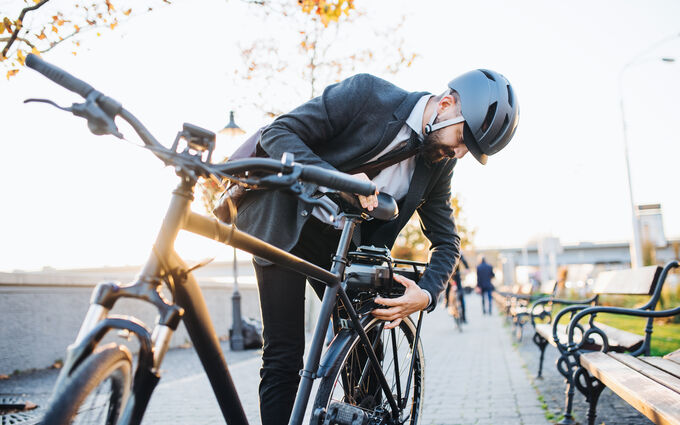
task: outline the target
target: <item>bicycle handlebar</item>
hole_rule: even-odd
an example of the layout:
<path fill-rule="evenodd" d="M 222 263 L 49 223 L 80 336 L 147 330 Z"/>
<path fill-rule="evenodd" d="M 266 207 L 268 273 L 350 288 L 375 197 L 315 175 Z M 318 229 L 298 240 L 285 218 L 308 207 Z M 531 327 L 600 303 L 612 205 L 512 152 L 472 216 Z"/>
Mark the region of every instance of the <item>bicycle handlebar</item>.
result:
<path fill-rule="evenodd" d="M 33 69 L 42 74 L 49 79 L 65 88 L 78 94 L 84 98 L 86 98 L 94 89 L 91 85 L 77 78 L 60 68 L 45 61 L 35 54 L 29 54 L 26 59 L 25 63 L 28 67 Z"/>
<path fill-rule="evenodd" d="M 317 166 L 294 163 L 286 165 L 277 160 L 264 158 L 254 158 L 234 161 L 224 164 L 212 164 L 200 162 L 184 163 L 185 166 L 189 165 L 202 173 L 221 174 L 235 174 L 247 171 L 261 171 L 276 174 L 284 172 L 286 167 L 296 167 L 299 171 L 300 179 L 336 190 L 368 196 L 375 193 L 376 188 L 373 183 L 359 180 L 349 175 L 333 170 L 325 169 Z M 111 120 L 117 115 L 129 123 L 134 129 L 148 148 L 152 150 L 159 158 L 169 165 L 176 153 L 159 143 L 138 119 L 114 100 L 103 95 L 87 83 L 77 78 L 60 68 L 45 61 L 35 54 L 28 54 L 25 65 L 35 70 L 59 85 L 86 98 L 94 93 L 93 98 L 87 100 L 95 102 L 109 114 Z M 104 129 L 103 134 L 112 130 Z"/>
<path fill-rule="evenodd" d="M 312 165 L 306 165 L 302 167 L 301 179 L 343 192 L 359 194 L 365 196 L 369 196 L 375 194 L 376 190 L 376 185 L 369 181 L 363 181 L 344 173 Z"/>

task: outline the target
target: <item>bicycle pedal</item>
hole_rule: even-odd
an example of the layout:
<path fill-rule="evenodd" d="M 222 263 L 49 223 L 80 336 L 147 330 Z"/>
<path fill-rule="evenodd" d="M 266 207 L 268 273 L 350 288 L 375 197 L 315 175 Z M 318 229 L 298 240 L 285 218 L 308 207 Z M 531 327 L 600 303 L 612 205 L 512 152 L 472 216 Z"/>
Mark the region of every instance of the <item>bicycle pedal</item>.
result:
<path fill-rule="evenodd" d="M 366 412 L 358 407 L 343 403 L 336 402 L 330 405 L 323 421 L 323 425 L 368 425 L 369 418 Z"/>

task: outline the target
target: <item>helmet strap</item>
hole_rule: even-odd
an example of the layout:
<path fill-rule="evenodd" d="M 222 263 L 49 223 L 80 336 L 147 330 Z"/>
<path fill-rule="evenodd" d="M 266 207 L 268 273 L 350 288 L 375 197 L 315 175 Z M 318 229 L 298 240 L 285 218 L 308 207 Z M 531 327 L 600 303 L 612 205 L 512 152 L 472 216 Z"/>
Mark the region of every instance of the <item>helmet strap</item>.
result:
<path fill-rule="evenodd" d="M 435 110 L 426 126 L 424 131 L 427 136 L 432 132 L 451 125 L 457 124 L 466 120 L 462 115 L 451 119 L 434 124 L 437 114 L 436 110 Z"/>

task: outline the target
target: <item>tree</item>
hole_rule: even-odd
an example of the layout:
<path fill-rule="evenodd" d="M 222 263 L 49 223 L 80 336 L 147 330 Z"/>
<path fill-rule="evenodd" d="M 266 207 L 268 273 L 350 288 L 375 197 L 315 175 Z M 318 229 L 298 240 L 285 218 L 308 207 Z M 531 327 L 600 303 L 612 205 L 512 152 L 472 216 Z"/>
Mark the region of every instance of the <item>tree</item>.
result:
<path fill-rule="evenodd" d="M 280 26 L 284 32 L 277 34 L 277 38 L 258 38 L 240 43 L 242 65 L 232 71 L 233 85 L 246 93 L 241 99 L 233 99 L 239 108 L 252 106 L 263 114 L 263 118 L 269 120 L 318 95 L 324 87 L 360 70 L 382 74 L 393 74 L 413 63 L 417 55 L 405 47 L 405 42 L 400 30 L 405 18 L 388 25 L 383 22 L 372 21 L 369 13 L 355 8 L 354 0 L 300 0 L 296 3 L 288 0 L 245 0 L 253 6 L 253 12 L 261 14 L 264 25 L 270 27 Z"/>
<path fill-rule="evenodd" d="M 146 0 L 142 2 L 131 0 L 84 0 L 62 3 L 45 0 L 23 0 L 23 9 L 19 1 L 14 8 L 7 11 L 0 11 L 0 61 L 7 71 L 6 75 L 8 79 L 17 74 L 24 64 L 27 53 L 42 54 L 67 41 L 71 41 L 73 48 L 72 53 L 77 55 L 77 49 L 81 43 L 83 34 L 95 30 L 98 37 L 103 29 L 113 30 L 122 22 L 137 14 L 151 11 L 158 3 L 170 3 L 170 0 Z"/>
<path fill-rule="evenodd" d="M 421 231 L 420 221 L 418 216 L 414 215 L 402 230 L 398 236 L 392 251 L 393 257 L 403 259 L 426 262 L 429 258 L 429 253 L 430 243 Z M 462 207 L 458 195 L 454 195 L 449 202 L 452 208 L 457 231 L 461 239 L 461 250 L 467 249 L 471 245 L 474 234 L 474 230 L 469 227 L 466 223 L 466 219 L 462 213 Z"/>
<path fill-rule="evenodd" d="M 232 97 L 234 109 L 249 109 L 258 111 L 267 122 L 298 105 L 318 95 L 324 87 L 358 70 L 394 74 L 404 67 L 410 67 L 417 55 L 406 48 L 400 32 L 404 19 L 386 27 L 370 22 L 365 11 L 357 10 L 353 0 L 299 0 L 295 3 L 288 0 L 243 0 L 252 5 L 254 13 L 260 13 L 264 26 L 281 25 L 288 29 L 286 34 L 277 34 L 277 38 L 259 38 L 245 42 L 240 46 L 242 63 L 231 71 L 233 92 L 241 91 L 244 95 Z M 200 188 L 202 199 L 215 201 L 221 188 L 212 182 L 206 182 Z M 366 40 L 366 31 L 371 32 L 370 42 Z"/>

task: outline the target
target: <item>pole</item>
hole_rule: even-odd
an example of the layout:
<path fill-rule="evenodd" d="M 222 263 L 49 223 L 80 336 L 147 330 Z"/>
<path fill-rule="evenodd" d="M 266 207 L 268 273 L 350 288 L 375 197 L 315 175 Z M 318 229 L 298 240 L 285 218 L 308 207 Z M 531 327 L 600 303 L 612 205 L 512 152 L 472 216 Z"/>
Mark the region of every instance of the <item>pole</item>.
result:
<path fill-rule="evenodd" d="M 238 281 L 237 250 L 233 247 L 233 279 L 234 283 L 232 297 L 232 327 L 230 335 L 230 347 L 232 351 L 241 351 L 245 349 L 244 344 L 241 310 L 241 298 L 239 290 Z"/>
<path fill-rule="evenodd" d="M 634 201 L 630 166 L 628 140 L 624 102 L 623 87 L 623 78 L 625 71 L 635 64 L 643 63 L 657 58 L 651 58 L 644 59 L 643 56 L 659 46 L 680 36 L 680 32 L 664 38 L 654 43 L 633 57 L 629 62 L 624 65 L 619 74 L 619 88 L 624 150 L 626 167 L 627 179 L 633 231 L 633 239 L 630 245 L 631 268 L 643 267 L 639 220 L 638 219 Z M 664 62 L 673 63 L 675 59 L 660 58 Z"/>

